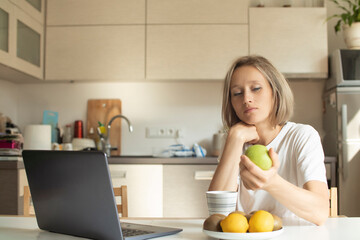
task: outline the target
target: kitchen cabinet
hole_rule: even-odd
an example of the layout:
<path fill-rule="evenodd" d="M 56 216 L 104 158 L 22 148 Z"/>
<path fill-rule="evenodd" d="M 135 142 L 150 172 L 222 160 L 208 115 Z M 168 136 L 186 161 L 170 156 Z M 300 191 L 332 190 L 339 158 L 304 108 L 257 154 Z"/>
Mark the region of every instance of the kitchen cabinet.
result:
<path fill-rule="evenodd" d="M 221 0 L 207 0 L 203 1 L 195 0 L 189 0 L 185 1 L 181 0 L 147 0 L 147 24 L 236 24 L 247 23 L 248 19 L 248 7 L 250 0 L 229 0 L 225 1 Z"/>
<path fill-rule="evenodd" d="M 5 0 L 6 1 L 0 1 L 0 32 L 1 30 L 0 39 L 0 63 L 7 64 L 9 64 L 11 60 L 10 52 L 10 46 L 9 46 L 12 41 L 14 41 L 13 34 L 10 34 L 10 29 L 14 29 L 14 18 L 12 17 L 14 14 L 14 7 L 9 1 Z"/>
<path fill-rule="evenodd" d="M 146 78 L 150 80 L 166 80 L 223 79 L 233 60 L 240 56 L 248 54 L 248 29 L 247 25 L 211 25 L 206 24 L 204 25 L 147 25 L 146 62 Z"/>
<path fill-rule="evenodd" d="M 102 81 L 133 80 L 144 79 L 145 73 L 145 0 L 108 0 L 100 2 L 93 0 L 65 0 L 61 1 L 53 0 L 49 0 L 47 10 L 46 63 L 45 80 L 93 81 Z"/>
<path fill-rule="evenodd" d="M 145 24 L 145 0 L 107 0 L 99 2 L 98 0 L 47 0 L 47 26 L 60 26 L 83 25 L 96 25 L 119 24 Z"/>
<path fill-rule="evenodd" d="M 269 59 L 286 77 L 307 78 L 327 78 L 328 72 L 328 65 L 327 61 L 328 57 L 326 16 L 326 8 L 249 8 L 249 28 L 250 54 L 257 54 L 262 55 Z"/>
<path fill-rule="evenodd" d="M 0 157 L 0 210 L 0 214 L 7 215 L 23 215 L 23 192 L 24 186 L 28 185 L 25 169 L 23 167 L 23 161 L 17 161 L 18 157 Z M 1 158 L 8 158 L 3 162 Z M 14 159 L 14 161 L 10 161 L 10 158 Z"/>
<path fill-rule="evenodd" d="M 128 195 L 128 217 L 162 217 L 163 215 L 163 174 L 163 166 L 160 164 L 110 164 L 109 166 L 113 187 L 117 187 L 123 185 L 127 185 Z"/>
<path fill-rule="evenodd" d="M 4 0 L 0 2 L 0 15 L 8 23 L 1 23 L 6 27 L 0 31 L 2 31 L 6 37 L 1 38 L 2 44 L 1 42 L 2 47 L 0 51 L 0 78 L 7 80 L 19 81 L 36 80 L 43 79 L 43 70 L 44 26 L 32 16 L 31 16 L 20 7 L 21 1 L 12 0 L 12 1 Z"/>
<path fill-rule="evenodd" d="M 210 184 L 212 177 L 217 165 L 164 165 L 163 170 L 163 174 L 164 181 L 163 185 L 164 189 L 163 191 L 164 197 L 163 204 L 164 202 L 164 217 L 186 217 L 203 218 L 208 216 L 206 193 Z"/>
<path fill-rule="evenodd" d="M 236 58 L 250 54 L 257 54 L 265 56 L 288 78 L 326 78 L 328 74 L 327 59 L 327 42 L 326 7 L 297 7 L 304 5 L 302 1 L 296 1 L 293 8 L 268 7 L 264 8 L 254 8 L 254 3 L 249 0 L 230 0 L 226 1 L 216 0 L 106 0 L 99 3 L 95 0 L 47 0 L 47 34 L 45 79 L 61 81 L 114 81 L 201 80 L 222 80 L 231 64 Z M 36 1 L 34 0 L 10 0 L 14 1 Z M 274 1 L 273 5 L 280 4 Z"/>
<path fill-rule="evenodd" d="M 225 74 L 233 60 L 240 56 L 248 54 L 248 28 L 247 24 L 248 18 L 248 14 L 247 16 L 249 0 L 244 1 L 234 0 L 224 2 L 219 0 L 202 1 L 192 0 L 188 1 L 174 0 L 149 0 L 147 3 L 147 26 L 146 49 L 146 79 L 149 80 L 203 80 L 223 79 Z"/>
<path fill-rule="evenodd" d="M 85 80 L 89 81 L 94 80 L 100 81 L 105 80 L 125 80 L 144 79 L 144 53 L 145 29 L 143 25 L 108 25 L 104 26 L 93 26 L 47 27 L 46 64 L 46 71 L 45 76 L 46 80 Z"/>
<path fill-rule="evenodd" d="M 44 25 L 45 5 L 45 1 L 43 0 L 10 0 L 11 2 L 19 8 L 23 10 L 26 14 L 30 16 L 42 25 Z"/>

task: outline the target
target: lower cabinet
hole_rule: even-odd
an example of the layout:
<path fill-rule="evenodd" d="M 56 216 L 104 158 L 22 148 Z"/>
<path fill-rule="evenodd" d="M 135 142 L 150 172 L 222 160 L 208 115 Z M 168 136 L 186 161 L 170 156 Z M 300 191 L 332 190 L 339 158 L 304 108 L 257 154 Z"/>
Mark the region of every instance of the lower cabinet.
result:
<path fill-rule="evenodd" d="M 208 216 L 206 197 L 206 193 L 217 165 L 188 165 L 134 164 L 111 164 L 109 165 L 113 186 L 114 187 L 122 185 L 127 185 L 128 195 L 128 213 L 129 217 L 179 217 L 200 218 Z"/>
<path fill-rule="evenodd" d="M 163 181 L 164 179 L 163 188 L 163 217 L 194 217 L 198 218 L 207 217 L 208 213 L 206 197 L 206 191 L 207 191 L 214 172 L 216 168 L 216 165 L 164 165 L 163 170 Z"/>
<path fill-rule="evenodd" d="M 163 191 L 163 165 L 147 164 L 110 164 L 109 166 L 113 187 L 117 187 L 123 185 L 127 185 L 128 197 L 128 217 L 163 217 Z"/>
<path fill-rule="evenodd" d="M 17 168 L 14 163 L 14 166 L 0 166 L 0 215 L 23 215 L 23 196 L 24 186 L 28 185 L 27 180 L 25 169 Z M 10 161 L 8 165 L 12 164 Z M 2 165 L 7 164 L 6 162 Z"/>

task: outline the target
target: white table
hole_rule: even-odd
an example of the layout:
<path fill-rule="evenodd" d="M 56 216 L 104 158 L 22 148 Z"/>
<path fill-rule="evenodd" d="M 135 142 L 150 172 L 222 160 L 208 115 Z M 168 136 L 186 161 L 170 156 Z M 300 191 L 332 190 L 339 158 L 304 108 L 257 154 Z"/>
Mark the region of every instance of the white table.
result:
<path fill-rule="evenodd" d="M 360 218 L 329 218 L 324 226 L 285 226 L 283 234 L 272 240 L 305 240 L 325 240 L 329 239 L 334 240 L 360 240 Z M 45 239 L 49 240 L 56 239 L 68 240 L 83 239 L 66 235 L 52 233 L 40 230 L 37 225 L 35 217 L 22 217 L 0 216 L 0 239 L 23 240 Z M 202 227 L 203 219 L 125 219 L 121 221 L 166 226 L 182 228 L 184 230 L 177 234 L 159 238 L 159 240 L 179 239 L 194 240 L 214 240 L 202 232 Z"/>

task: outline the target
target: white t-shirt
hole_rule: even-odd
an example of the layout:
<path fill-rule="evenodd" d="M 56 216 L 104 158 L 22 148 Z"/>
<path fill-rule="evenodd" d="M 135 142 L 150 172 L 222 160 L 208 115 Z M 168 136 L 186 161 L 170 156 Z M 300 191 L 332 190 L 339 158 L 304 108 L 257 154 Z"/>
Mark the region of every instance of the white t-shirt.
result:
<path fill-rule="evenodd" d="M 324 155 L 320 137 L 317 131 L 311 126 L 302 124 L 298 124 L 291 122 L 287 122 L 273 141 L 266 146 L 268 149 L 273 148 L 278 155 L 280 164 L 278 171 L 278 173 L 282 178 L 295 185 L 302 188 L 305 183 L 312 180 L 315 180 L 327 183 L 325 166 L 324 163 Z M 238 209 L 247 213 L 257 210 L 265 210 L 277 215 L 282 218 L 296 219 L 300 222 L 306 221 L 298 217 L 284 206 L 273 198 L 269 193 L 263 190 L 247 190 L 242 183 L 239 176 L 239 190 Z M 248 144 L 243 147 L 245 151 L 250 145 Z"/>

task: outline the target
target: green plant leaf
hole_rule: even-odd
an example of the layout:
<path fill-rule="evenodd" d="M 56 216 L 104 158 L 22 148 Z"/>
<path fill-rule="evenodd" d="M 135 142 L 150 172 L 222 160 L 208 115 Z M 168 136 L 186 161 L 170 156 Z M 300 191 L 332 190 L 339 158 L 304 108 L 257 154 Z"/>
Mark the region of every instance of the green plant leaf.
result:
<path fill-rule="evenodd" d="M 342 20 L 338 20 L 338 21 L 334 28 L 335 28 L 335 33 L 339 32 L 340 31 L 341 21 Z"/>
<path fill-rule="evenodd" d="M 341 23 L 346 24 L 350 26 L 355 22 L 360 22 L 360 0 L 329 0 L 329 1 L 334 3 L 337 7 L 338 8 L 343 10 L 344 11 L 341 15 L 336 14 L 331 16 L 327 18 L 327 21 L 333 18 L 340 18 L 336 24 L 335 27 L 335 31 L 336 33 L 340 31 L 341 29 Z"/>

